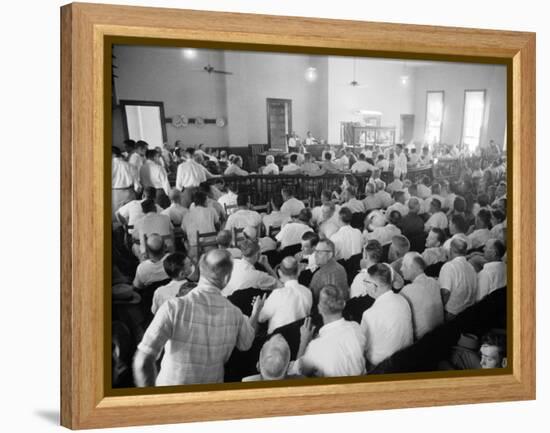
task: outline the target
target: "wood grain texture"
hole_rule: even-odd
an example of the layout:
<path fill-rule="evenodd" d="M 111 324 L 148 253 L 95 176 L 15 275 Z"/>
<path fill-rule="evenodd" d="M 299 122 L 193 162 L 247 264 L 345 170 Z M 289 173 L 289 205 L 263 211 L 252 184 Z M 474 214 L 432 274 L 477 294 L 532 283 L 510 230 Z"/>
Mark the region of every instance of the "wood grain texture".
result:
<path fill-rule="evenodd" d="M 406 407 L 531 399 L 535 397 L 535 35 L 530 33 L 273 16 L 85 4 L 73 4 L 62 7 L 61 122 L 61 315 L 61 424 L 71 428 L 84 428 L 336 412 Z M 104 386 L 104 331 L 108 318 L 104 317 L 105 286 L 104 239 L 110 231 L 104 214 L 110 199 L 105 197 L 107 161 L 104 139 L 104 38 L 117 36 L 154 38 L 161 40 L 246 44 L 251 49 L 271 49 L 319 52 L 370 54 L 399 57 L 433 58 L 435 54 L 457 59 L 510 62 L 513 94 L 509 96 L 511 115 L 509 155 L 513 155 L 509 177 L 512 257 L 511 296 L 513 303 L 513 367 L 508 374 L 500 375 L 413 379 L 341 384 L 319 384 L 306 386 L 187 392 L 110 398 Z"/>

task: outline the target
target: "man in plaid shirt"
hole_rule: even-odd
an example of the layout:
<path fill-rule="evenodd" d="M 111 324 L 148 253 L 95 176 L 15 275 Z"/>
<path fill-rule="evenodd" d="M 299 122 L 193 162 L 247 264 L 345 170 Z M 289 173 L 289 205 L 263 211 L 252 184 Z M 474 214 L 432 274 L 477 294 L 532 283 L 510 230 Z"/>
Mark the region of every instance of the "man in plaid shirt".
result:
<path fill-rule="evenodd" d="M 197 287 L 183 297 L 168 300 L 160 307 L 138 347 L 134 361 L 134 378 L 138 387 L 190 384 L 221 383 L 224 377 L 224 365 L 228 360 L 234 348 L 244 351 L 249 349 L 253 342 L 258 322 L 258 316 L 266 297 L 255 299 L 252 312 L 249 318 L 243 315 L 240 310 L 219 293 L 230 279 L 233 265 L 230 253 L 224 250 L 211 250 L 200 259 L 200 279 Z M 157 376 L 155 361 L 163 348 L 165 350 L 160 369 Z"/>

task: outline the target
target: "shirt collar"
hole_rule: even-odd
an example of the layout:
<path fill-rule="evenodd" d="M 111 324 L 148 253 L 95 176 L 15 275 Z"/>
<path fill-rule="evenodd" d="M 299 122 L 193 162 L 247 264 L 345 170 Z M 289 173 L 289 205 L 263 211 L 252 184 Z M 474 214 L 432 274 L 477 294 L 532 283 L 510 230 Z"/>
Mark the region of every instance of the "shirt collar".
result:
<path fill-rule="evenodd" d="M 341 326 L 344 322 L 344 318 L 342 318 L 335 321 L 329 323 L 320 328 L 319 332 L 319 336 L 321 336 L 329 332 L 335 328 L 337 328 Z"/>

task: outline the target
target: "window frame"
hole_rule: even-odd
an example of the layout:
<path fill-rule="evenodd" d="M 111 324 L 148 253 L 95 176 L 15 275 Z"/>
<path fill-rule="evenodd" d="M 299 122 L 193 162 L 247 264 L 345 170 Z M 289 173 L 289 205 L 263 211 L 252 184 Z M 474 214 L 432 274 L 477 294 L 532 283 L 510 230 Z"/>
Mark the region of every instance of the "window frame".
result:
<path fill-rule="evenodd" d="M 442 105 L 441 116 L 441 120 L 439 130 L 439 139 L 438 144 L 440 144 L 442 137 L 443 125 L 445 117 L 445 90 L 426 90 L 425 115 L 425 121 L 424 138 L 426 142 L 426 136 L 428 128 L 428 105 L 429 95 L 432 93 L 441 93 L 442 96 L 441 101 Z M 428 142 L 427 144 L 429 145 L 433 144 Z"/>
<path fill-rule="evenodd" d="M 483 106 L 482 119 L 481 124 L 479 130 L 479 140 L 477 146 L 473 148 L 481 146 L 481 141 L 483 129 L 483 125 L 486 114 L 486 110 L 487 106 L 486 107 L 487 97 L 487 89 L 465 89 L 464 91 L 462 116 L 461 135 L 460 143 L 462 147 L 466 146 L 464 140 L 465 136 L 466 104 L 467 92 L 483 92 Z"/>

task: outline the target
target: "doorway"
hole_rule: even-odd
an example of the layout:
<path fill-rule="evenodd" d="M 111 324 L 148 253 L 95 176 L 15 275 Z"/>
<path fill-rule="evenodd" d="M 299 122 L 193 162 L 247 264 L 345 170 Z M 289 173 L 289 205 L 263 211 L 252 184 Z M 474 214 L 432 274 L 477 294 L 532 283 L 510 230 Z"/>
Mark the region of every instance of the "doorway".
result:
<path fill-rule="evenodd" d="M 292 130 L 292 100 L 288 99 L 266 98 L 267 110 L 267 126 L 268 144 L 270 149 L 286 151 L 287 146 L 287 137 Z"/>
<path fill-rule="evenodd" d="M 412 114 L 401 114 L 400 137 L 400 142 L 407 145 L 413 140 L 414 126 L 414 120 L 415 116 Z"/>

